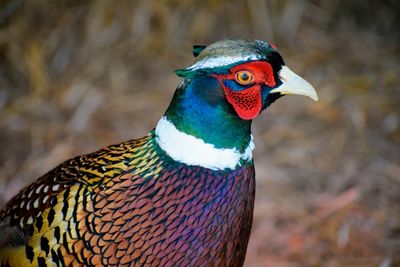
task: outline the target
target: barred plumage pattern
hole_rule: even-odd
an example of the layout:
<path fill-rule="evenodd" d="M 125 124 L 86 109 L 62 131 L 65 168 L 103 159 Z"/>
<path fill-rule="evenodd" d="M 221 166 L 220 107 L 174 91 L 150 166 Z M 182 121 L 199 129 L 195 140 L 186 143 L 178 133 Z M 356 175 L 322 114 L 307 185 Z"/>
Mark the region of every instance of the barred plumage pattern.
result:
<path fill-rule="evenodd" d="M 156 144 L 153 130 L 147 137 L 116 145 L 64 162 L 29 186 L 12 199 L 0 214 L 0 236 L 5 237 L 0 243 L 0 266 L 242 266 L 245 256 L 252 219 L 254 198 L 254 168 L 251 162 L 233 171 L 217 171 L 195 166 L 189 166 L 173 161 Z"/>

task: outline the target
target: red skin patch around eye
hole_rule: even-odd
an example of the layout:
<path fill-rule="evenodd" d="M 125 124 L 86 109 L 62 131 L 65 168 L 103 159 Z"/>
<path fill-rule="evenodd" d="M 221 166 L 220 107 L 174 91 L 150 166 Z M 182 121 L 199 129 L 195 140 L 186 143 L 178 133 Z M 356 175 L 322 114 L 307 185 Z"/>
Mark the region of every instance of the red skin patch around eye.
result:
<path fill-rule="evenodd" d="M 227 98 L 228 102 L 232 104 L 235 110 L 240 117 L 245 120 L 249 120 L 255 118 L 260 112 L 262 107 L 261 94 L 261 86 L 254 86 L 242 91 L 235 91 L 228 89 L 230 88 L 223 87 Z"/>
<path fill-rule="evenodd" d="M 230 74 L 224 75 L 216 75 L 215 77 L 220 81 L 226 96 L 228 102 L 233 106 L 239 117 L 245 120 L 249 120 L 255 118 L 260 112 L 262 107 L 261 88 L 263 84 L 273 87 L 276 83 L 274 77 L 271 65 L 263 61 L 255 61 L 239 65 L 232 68 Z M 226 87 L 223 81 L 226 80 L 234 80 L 237 71 L 248 70 L 253 76 L 252 86 L 246 89 L 240 91 L 236 91 Z"/>

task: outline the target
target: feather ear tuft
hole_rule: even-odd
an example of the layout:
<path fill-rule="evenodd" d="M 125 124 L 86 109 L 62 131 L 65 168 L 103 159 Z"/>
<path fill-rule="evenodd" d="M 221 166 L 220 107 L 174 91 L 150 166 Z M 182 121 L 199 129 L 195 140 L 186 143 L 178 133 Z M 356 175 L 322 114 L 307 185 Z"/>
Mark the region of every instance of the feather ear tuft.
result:
<path fill-rule="evenodd" d="M 195 75 L 195 71 L 193 71 L 187 68 L 183 69 L 179 69 L 175 70 L 175 72 L 179 77 L 186 78 L 193 78 L 197 75 Z"/>
<path fill-rule="evenodd" d="M 192 54 L 195 56 L 193 57 L 197 57 L 206 47 L 206 45 L 194 45 L 193 48 Z"/>

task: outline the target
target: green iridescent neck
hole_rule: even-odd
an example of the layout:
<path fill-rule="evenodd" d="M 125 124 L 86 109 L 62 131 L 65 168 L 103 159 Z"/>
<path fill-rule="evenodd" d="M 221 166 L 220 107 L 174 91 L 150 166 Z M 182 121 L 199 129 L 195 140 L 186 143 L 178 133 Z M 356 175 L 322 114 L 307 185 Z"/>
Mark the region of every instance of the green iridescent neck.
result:
<path fill-rule="evenodd" d="M 207 76 L 202 76 L 191 79 L 186 79 L 177 89 L 165 115 L 169 121 L 173 123 L 178 130 L 201 139 L 206 143 L 212 144 L 217 148 L 235 148 L 242 153 L 247 147 L 251 139 L 251 120 L 242 120 L 236 113 L 231 105 L 226 101 L 223 90 L 218 82 L 215 78 Z"/>

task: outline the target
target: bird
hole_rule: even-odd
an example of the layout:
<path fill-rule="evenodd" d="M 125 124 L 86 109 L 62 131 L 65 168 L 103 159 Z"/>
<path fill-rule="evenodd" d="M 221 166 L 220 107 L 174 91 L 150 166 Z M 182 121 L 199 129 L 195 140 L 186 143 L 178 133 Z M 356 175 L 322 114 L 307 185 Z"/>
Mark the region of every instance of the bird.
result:
<path fill-rule="evenodd" d="M 252 120 L 279 98 L 289 94 L 303 95 L 317 101 L 318 96 L 313 86 L 286 66 L 282 57 L 274 45 L 259 40 L 227 39 L 204 45 L 193 45 L 194 62 L 190 66 L 174 71 L 181 79 L 166 111 L 154 128 L 144 137 L 127 141 L 67 160 L 54 168 L 23 189 L 7 203 L 0 213 L 0 266 L 239 266 L 243 266 L 252 225 L 255 196 L 255 171 L 253 157 L 254 142 L 251 130 Z"/>

